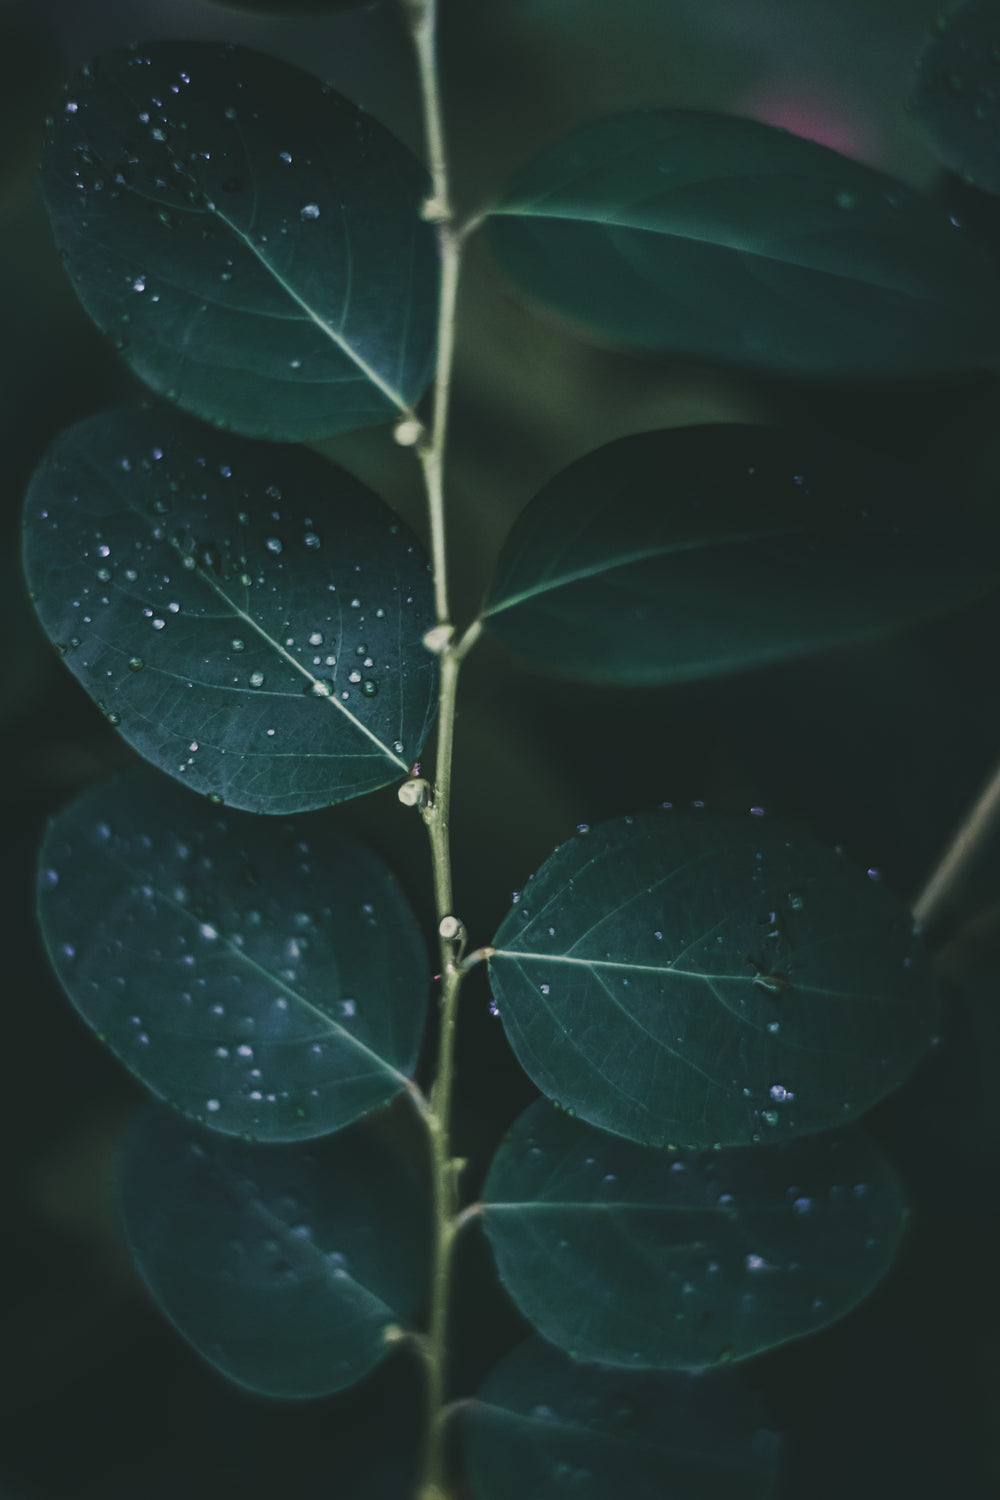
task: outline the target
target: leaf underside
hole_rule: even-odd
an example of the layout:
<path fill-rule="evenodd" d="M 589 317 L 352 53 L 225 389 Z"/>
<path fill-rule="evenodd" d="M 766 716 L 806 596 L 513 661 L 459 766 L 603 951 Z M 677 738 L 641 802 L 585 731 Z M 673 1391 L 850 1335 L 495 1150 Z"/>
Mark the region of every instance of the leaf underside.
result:
<path fill-rule="evenodd" d="M 577 1121 L 541 1099 L 520 1116 L 495 1157 L 483 1191 L 484 1223 L 503 1283 L 521 1311 L 550 1342 L 583 1358 L 634 1368 L 699 1368 L 747 1357 L 817 1330 L 844 1315 L 873 1288 L 891 1264 L 904 1222 L 903 1191 L 887 1159 L 860 1128 L 753 1149 L 674 1153 L 636 1145 Z"/>
<path fill-rule="evenodd" d="M 842 443 L 832 452 L 761 427 L 720 424 L 645 433 L 617 439 L 575 461 L 549 481 L 521 513 L 502 550 L 482 616 L 490 629 L 533 664 L 586 680 L 633 685 L 664 684 L 767 665 L 818 649 L 857 643 L 916 618 L 972 600 L 997 582 L 996 543 L 959 517 L 942 526 L 942 490 L 930 476 Z"/>
<path fill-rule="evenodd" d="M 58 813 L 46 831 L 40 857 L 38 913 L 50 961 L 79 1013 L 133 1073 L 157 1095 L 218 1132 L 271 1141 L 294 1141 L 330 1134 L 387 1102 L 404 1089 L 416 1061 L 426 1014 L 430 964 L 416 919 L 389 872 L 375 855 L 322 823 L 263 820 L 219 809 L 145 770 L 94 786 Z"/>
<path fill-rule="evenodd" d="M 603 824 L 561 846 L 536 873 L 499 928 L 489 963 L 496 1002 L 508 1038 L 525 1071 L 545 1094 L 592 1124 L 650 1146 L 738 1146 L 836 1127 L 859 1116 L 899 1084 L 934 1038 L 939 1012 L 937 989 L 909 912 L 874 879 L 806 835 L 763 819 L 665 807 Z"/>
<path fill-rule="evenodd" d="M 698 111 L 650 109 L 595 120 L 541 151 L 492 209 L 487 231 L 497 260 L 526 293 L 598 337 L 627 347 L 782 374 L 825 378 L 901 378 L 977 367 L 995 352 L 1000 328 L 1000 290 L 989 257 L 970 235 L 929 199 L 890 177 L 824 147 L 753 120 Z"/>
<path fill-rule="evenodd" d="M 121 1170 L 122 1212 L 131 1253 L 151 1294 L 183 1337 L 230 1380 L 264 1396 L 298 1398 L 327 1395 L 352 1385 L 382 1361 L 419 1301 L 429 1259 L 429 1219 L 425 1199 L 398 1156 L 362 1127 L 310 1148 L 256 1148 L 211 1137 L 159 1108 L 140 1116 L 127 1143 Z"/>
<path fill-rule="evenodd" d="M 307 72 L 245 48 L 201 42 L 160 41 L 109 53 L 75 76 L 46 142 L 41 180 L 57 243 L 85 308 L 146 383 L 194 413 L 251 436 L 303 442 L 389 420 L 417 402 L 433 372 L 439 266 L 433 228 L 419 217 L 429 182 L 424 168 L 383 126 Z"/>
<path fill-rule="evenodd" d="M 238 808 L 267 813 L 299 812 L 352 798 L 402 778 L 422 745 L 436 709 L 437 663 L 421 643 L 434 618 L 432 585 L 421 547 L 380 500 L 355 479 L 307 452 L 238 438 L 161 408 L 121 410 L 89 418 L 57 438 L 30 483 L 24 521 L 24 566 L 41 622 L 73 672 L 132 746 L 167 775 Z"/>
<path fill-rule="evenodd" d="M 526 1496 L 575 1493 L 593 1500 L 709 1500 L 764 1500 L 774 1491 L 779 1453 L 778 1435 L 763 1428 L 760 1401 L 733 1372 L 698 1375 L 642 1373 L 574 1361 L 537 1338 L 528 1338 L 494 1368 L 462 1416 L 464 1444 L 477 1500 L 525 1500 Z"/>

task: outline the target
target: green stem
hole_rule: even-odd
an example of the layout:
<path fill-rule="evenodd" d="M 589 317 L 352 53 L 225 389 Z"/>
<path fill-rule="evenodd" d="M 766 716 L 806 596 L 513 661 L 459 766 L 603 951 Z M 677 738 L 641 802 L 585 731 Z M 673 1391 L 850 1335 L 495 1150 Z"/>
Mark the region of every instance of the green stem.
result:
<path fill-rule="evenodd" d="M 448 1325 L 452 1255 L 458 1227 L 458 1174 L 462 1164 L 451 1157 L 450 1114 L 458 998 L 462 975 L 454 968 L 444 978 L 441 1006 L 441 1027 L 437 1073 L 431 1096 L 432 1110 L 427 1119 L 430 1134 L 436 1238 L 432 1277 L 430 1322 L 424 1348 L 427 1379 L 427 1406 L 428 1428 L 423 1477 L 417 1500 L 444 1500 L 446 1473 L 445 1433 L 444 1418 L 447 1387 Z"/>
<path fill-rule="evenodd" d="M 436 224 L 441 258 L 441 276 L 432 432 L 418 445 L 428 498 L 437 624 L 450 625 L 444 503 L 444 473 L 457 299 L 464 236 L 455 221 L 451 198 L 437 60 L 437 0 L 402 0 L 409 17 L 419 74 L 432 193 L 423 208 L 424 216 Z"/>
<path fill-rule="evenodd" d="M 914 917 L 926 928 L 938 923 L 945 916 L 958 888 L 995 833 L 1000 819 L 1000 765 L 997 765 L 956 831 L 913 906 Z"/>
<path fill-rule="evenodd" d="M 435 1236 L 428 1334 L 421 1344 L 426 1367 L 428 1427 L 424 1467 L 417 1500 L 446 1500 L 446 1450 L 448 1323 L 452 1254 L 460 1223 L 458 1181 L 462 1163 L 451 1155 L 451 1116 L 458 1003 L 464 973 L 459 965 L 464 947 L 464 930 L 454 916 L 449 828 L 454 731 L 458 679 L 463 651 L 452 644 L 446 540 L 445 469 L 458 288 L 465 235 L 452 210 L 437 61 L 437 0 L 401 0 L 414 43 L 422 97 L 432 193 L 423 210 L 425 218 L 436 223 L 441 257 L 441 279 L 432 421 L 417 444 L 427 492 L 437 627 L 427 638 L 428 647 L 440 653 L 439 711 L 433 793 L 422 811 L 430 841 L 441 960 L 440 1032 L 436 1073 L 427 1109 L 421 1113 L 429 1132 Z"/>

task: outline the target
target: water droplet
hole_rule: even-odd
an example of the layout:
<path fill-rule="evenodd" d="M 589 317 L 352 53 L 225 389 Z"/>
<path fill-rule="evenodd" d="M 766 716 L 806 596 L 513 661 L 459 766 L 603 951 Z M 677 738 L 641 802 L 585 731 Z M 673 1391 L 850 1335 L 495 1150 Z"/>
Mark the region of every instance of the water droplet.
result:
<path fill-rule="evenodd" d="M 343 999 L 340 1003 L 340 1014 L 346 1018 L 354 1017 L 356 1011 L 356 1002 L 352 999 Z"/>
<path fill-rule="evenodd" d="M 310 532 L 305 535 L 303 539 L 304 545 L 311 550 L 318 550 L 321 544 L 318 535 Z"/>
<path fill-rule="evenodd" d="M 803 909 L 805 903 L 802 895 L 794 891 L 788 892 L 788 900 L 790 908 L 795 911 L 799 911 Z"/>
<path fill-rule="evenodd" d="M 320 209 L 318 205 L 314 203 L 310 203 L 303 206 L 300 210 L 300 217 L 304 220 L 316 220 L 320 215 Z"/>
<path fill-rule="evenodd" d="M 283 549 L 283 545 L 279 538 L 273 537 L 268 537 L 265 544 L 268 551 L 275 555 L 280 554 Z"/>
<path fill-rule="evenodd" d="M 577 832 L 584 835 L 590 831 L 590 825 L 586 823 L 577 824 Z"/>
<path fill-rule="evenodd" d="M 812 1207 L 812 1199 L 803 1196 L 795 1199 L 792 1205 L 793 1211 L 797 1214 L 804 1214 L 810 1211 Z"/>
<path fill-rule="evenodd" d="M 279 153 L 279 159 L 287 164 L 291 164 L 293 159 L 291 153 L 287 151 L 283 151 Z"/>
<path fill-rule="evenodd" d="M 237 119 L 237 111 L 234 106 L 229 106 L 224 110 L 225 118 L 228 120 L 233 121 Z"/>
<path fill-rule="evenodd" d="M 367 679 L 362 682 L 361 690 L 363 695 L 367 697 L 372 697 L 378 694 L 378 686 L 377 682 L 371 679 Z"/>
<path fill-rule="evenodd" d="M 231 646 L 234 651 L 241 652 L 245 650 L 245 642 L 239 638 L 233 638 L 231 641 Z"/>
<path fill-rule="evenodd" d="M 791 1097 L 785 1087 L 780 1084 L 773 1084 L 770 1089 L 770 1097 L 777 1102 L 784 1101 Z"/>
<path fill-rule="evenodd" d="M 214 1113 L 219 1111 L 221 1107 L 220 1100 L 212 1098 L 206 1101 L 206 1108 L 209 1113 Z"/>
<path fill-rule="evenodd" d="M 249 681 L 251 688 L 259 688 L 263 686 L 264 680 L 264 674 L 258 671 L 254 671 L 250 676 Z"/>
<path fill-rule="evenodd" d="M 770 1127 L 776 1127 L 779 1121 L 779 1117 L 777 1111 L 763 1111 L 761 1115 L 762 1121 Z"/>
<path fill-rule="evenodd" d="M 767 1262 L 762 1256 L 753 1253 L 749 1253 L 745 1258 L 745 1266 L 748 1271 L 757 1272 L 765 1270 L 770 1268 Z"/>
<path fill-rule="evenodd" d="M 310 682 L 305 689 L 306 695 L 321 698 L 327 698 L 331 697 L 334 690 L 334 684 L 327 680 L 321 679 L 317 679 Z"/>
<path fill-rule="evenodd" d="M 152 619 L 151 623 L 153 628 L 158 631 L 163 629 L 165 625 L 165 621 L 161 618 L 157 617 Z"/>
<path fill-rule="evenodd" d="M 144 662 L 142 658 L 135 656 L 129 659 L 128 665 L 130 670 L 136 672 L 143 670 Z"/>

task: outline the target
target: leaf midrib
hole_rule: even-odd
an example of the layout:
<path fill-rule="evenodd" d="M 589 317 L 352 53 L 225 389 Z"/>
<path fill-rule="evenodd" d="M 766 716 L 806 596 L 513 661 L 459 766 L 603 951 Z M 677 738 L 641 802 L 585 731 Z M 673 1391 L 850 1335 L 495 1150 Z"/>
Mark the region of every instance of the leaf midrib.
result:
<path fill-rule="evenodd" d="M 804 523 L 800 525 L 728 534 L 722 539 L 694 538 L 687 541 L 676 540 L 615 555 L 609 559 L 568 571 L 542 581 L 483 609 L 481 618 L 485 619 L 515 607 L 529 599 L 551 592 L 583 580 L 628 567 L 634 564 L 682 553 L 777 539 L 806 534 L 807 528 Z"/>

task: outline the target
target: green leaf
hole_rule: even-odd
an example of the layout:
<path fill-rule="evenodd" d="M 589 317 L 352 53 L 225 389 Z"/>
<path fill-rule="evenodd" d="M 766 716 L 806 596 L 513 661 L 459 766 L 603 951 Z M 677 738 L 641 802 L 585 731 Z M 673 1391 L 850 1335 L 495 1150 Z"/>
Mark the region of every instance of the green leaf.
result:
<path fill-rule="evenodd" d="M 937 152 L 950 169 L 961 176 L 966 183 L 993 194 L 1000 194 L 1000 93 L 997 86 L 1000 58 L 1000 8 L 995 0 L 969 0 L 939 14 L 932 25 L 932 35 L 918 59 L 911 109 L 930 135 Z"/>
<path fill-rule="evenodd" d="M 207 1360 L 235 1383 L 270 1397 L 309 1397 L 329 1394 L 355 1383 L 385 1358 L 418 1303 L 429 1259 L 429 1219 L 425 1199 L 400 1158 L 363 1127 L 309 1148 L 255 1148 L 209 1136 L 162 1110 L 150 1110 L 137 1120 L 123 1158 L 121 1186 L 123 1216 L 131 1253 L 151 1294 L 183 1337 Z"/>
<path fill-rule="evenodd" d="M 763 1429 L 759 1401 L 733 1372 L 700 1375 L 648 1374 L 574 1362 L 534 1337 L 521 1344 L 492 1371 L 463 1417 L 464 1439 L 476 1500 L 524 1500 L 570 1493 L 586 1500 L 753 1500 L 763 1500 L 773 1492 L 779 1451 L 777 1435 Z"/>
<path fill-rule="evenodd" d="M 942 522 L 942 498 L 933 482 L 897 463 L 842 447 L 831 452 L 753 425 L 720 424 L 626 436 L 589 453 L 555 476 L 523 510 L 504 545 L 484 611 L 485 621 L 510 647 L 540 665 L 583 679 L 628 684 L 661 684 L 754 667 L 820 649 L 859 641 L 911 619 L 968 601 L 997 582 L 996 547 L 973 526 Z"/>
<path fill-rule="evenodd" d="M 217 1131 L 273 1141 L 301 1140 L 333 1132 L 384 1104 L 405 1088 L 416 1059 L 425 1019 L 430 964 L 416 920 L 389 872 L 376 856 L 321 822 L 266 821 L 214 808 L 142 770 L 93 787 L 57 814 L 46 830 L 40 857 L 38 911 L 49 958 L 77 1010 L 129 1069 L 160 1097 Z"/>
<path fill-rule="evenodd" d="M 306 72 L 244 48 L 213 43 L 163 41 L 109 53 L 75 76 L 47 141 L 41 179 L 56 239 L 84 306 L 145 382 L 187 409 L 252 436 L 306 441 L 388 420 L 416 403 L 432 375 L 439 273 L 433 228 L 419 217 L 429 178 L 410 152 L 379 123 Z"/>
<path fill-rule="evenodd" d="M 736 1146 L 831 1128 L 856 1118 L 899 1084 L 934 1038 L 940 1006 L 930 965 L 905 907 L 868 875 L 808 836 L 763 819 L 665 807 L 601 824 L 555 850 L 499 927 L 489 963 L 496 1000 L 508 1039 L 523 1068 L 544 1093 L 592 1124 L 647 1145 Z"/>
<path fill-rule="evenodd" d="M 528 294 L 601 338 L 639 350 L 731 364 L 787 376 L 894 378 L 974 368 L 996 350 L 1000 326 L 1000 288 L 988 254 L 942 210 L 906 185 L 829 149 L 753 120 L 695 111 L 651 109 L 596 120 L 542 150 L 492 209 L 488 235 L 498 260 Z"/>
<path fill-rule="evenodd" d="M 436 708 L 436 662 L 421 643 L 434 618 L 431 580 L 421 548 L 381 501 L 352 477 L 308 453 L 220 434 L 174 412 L 125 410 L 92 417 L 59 436 L 33 477 L 27 498 L 24 538 L 25 569 L 41 621 L 73 672 L 130 744 L 154 765 L 197 790 L 251 812 L 295 813 L 351 798 L 402 778 L 419 752 Z"/>
<path fill-rule="evenodd" d="M 484 1189 L 483 1221 L 505 1286 L 520 1310 L 547 1340 L 581 1358 L 640 1368 L 702 1368 L 728 1359 L 742 1359 L 817 1330 L 840 1318 L 869 1293 L 889 1268 L 902 1231 L 905 1209 L 901 1185 L 881 1150 L 859 1129 L 747 1150 L 679 1154 L 645 1147 L 597 1131 L 540 1100 L 520 1116 L 493 1161 Z"/>

